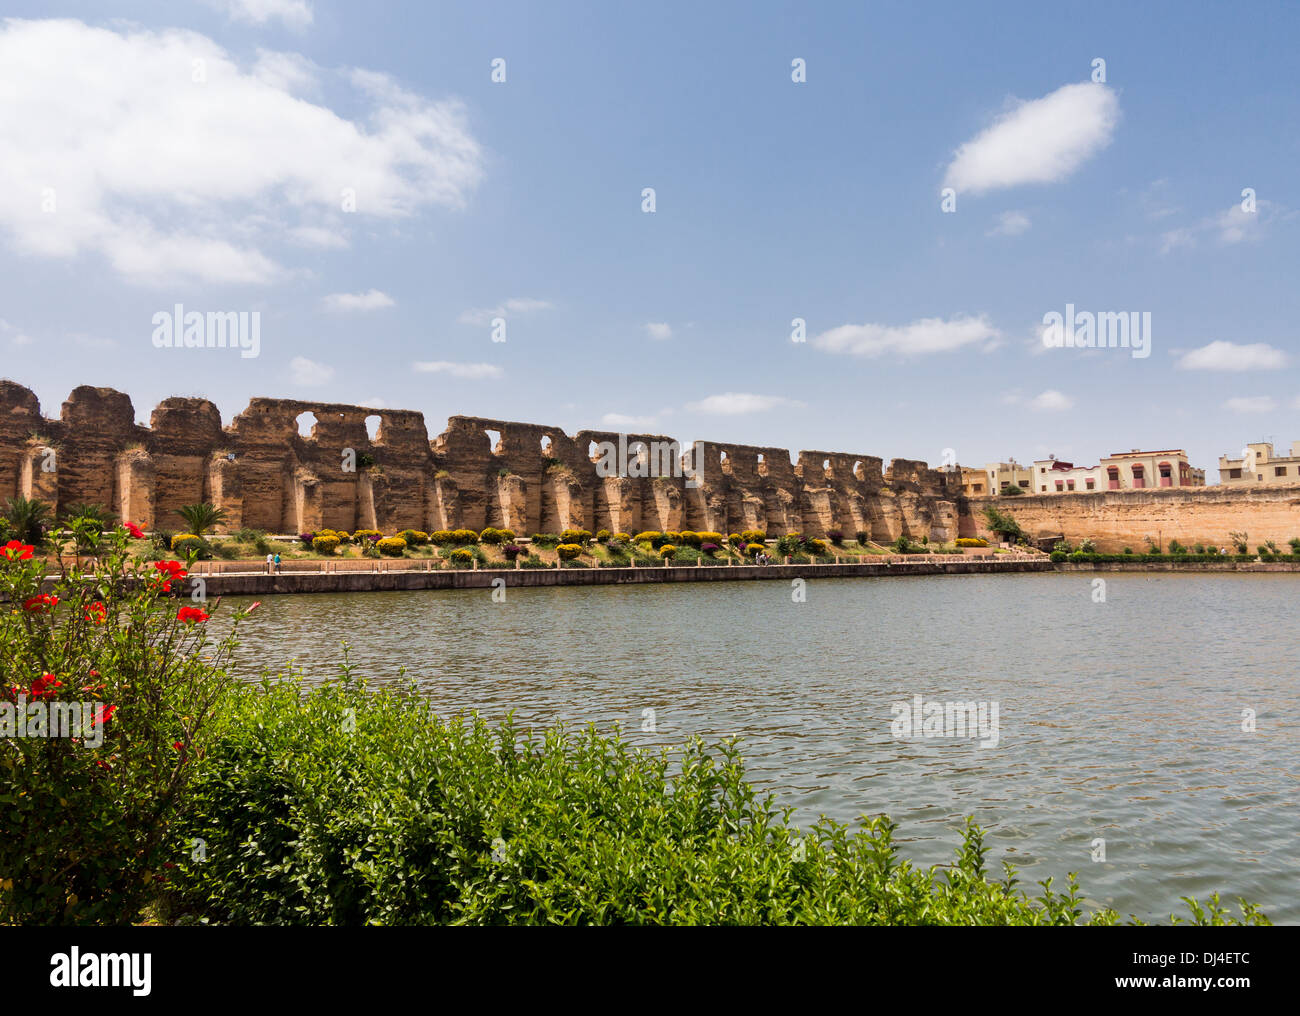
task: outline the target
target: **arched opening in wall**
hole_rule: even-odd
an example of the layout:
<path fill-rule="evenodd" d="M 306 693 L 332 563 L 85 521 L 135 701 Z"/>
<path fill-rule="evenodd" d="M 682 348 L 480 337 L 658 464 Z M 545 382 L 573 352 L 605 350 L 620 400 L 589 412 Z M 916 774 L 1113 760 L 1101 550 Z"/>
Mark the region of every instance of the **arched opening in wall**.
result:
<path fill-rule="evenodd" d="M 365 420 L 365 425 L 369 440 L 373 443 L 378 442 L 382 423 L 381 417 L 377 415 L 368 415 Z"/>
<path fill-rule="evenodd" d="M 317 422 L 316 416 L 311 411 L 307 411 L 300 414 L 296 419 L 296 424 L 299 435 L 304 438 L 310 439 L 314 439 L 314 432 Z"/>
<path fill-rule="evenodd" d="M 763 453 L 757 453 L 756 468 L 759 475 L 766 477 L 768 474 L 768 469 Z"/>
<path fill-rule="evenodd" d="M 484 432 L 487 437 L 489 444 L 489 449 L 491 453 L 496 454 L 500 451 L 501 435 L 499 431 L 485 429 Z"/>
<path fill-rule="evenodd" d="M 555 445 L 551 435 L 547 434 L 542 437 L 540 441 L 540 445 L 544 468 L 561 465 L 560 461 L 555 454 Z"/>
<path fill-rule="evenodd" d="M 864 463 L 860 460 L 854 462 L 852 471 L 855 478 L 859 481 L 864 481 L 866 480 Z"/>
<path fill-rule="evenodd" d="M 723 472 L 730 475 L 732 471 L 731 463 L 727 453 L 724 451 L 720 451 L 720 467 Z"/>
<path fill-rule="evenodd" d="M 828 458 L 823 460 L 822 466 L 825 477 L 831 477 L 831 462 Z"/>

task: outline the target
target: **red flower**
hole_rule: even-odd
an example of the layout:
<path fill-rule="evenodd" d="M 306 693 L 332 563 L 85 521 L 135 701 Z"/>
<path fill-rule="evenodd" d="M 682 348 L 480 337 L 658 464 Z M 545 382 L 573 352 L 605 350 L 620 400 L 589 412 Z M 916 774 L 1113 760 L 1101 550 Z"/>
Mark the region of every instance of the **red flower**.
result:
<path fill-rule="evenodd" d="M 199 608 L 191 607 L 183 607 L 178 610 L 177 619 L 186 623 L 205 622 L 209 619 L 210 615 Z"/>
<path fill-rule="evenodd" d="M 131 537 L 135 539 L 143 539 L 145 534 L 143 532 L 138 526 L 128 521 L 123 523 L 123 527 L 127 530 Z"/>
<path fill-rule="evenodd" d="M 26 545 L 17 540 L 10 540 L 0 551 L 6 559 L 13 560 L 26 560 L 32 558 L 34 546 Z"/>
<path fill-rule="evenodd" d="M 182 580 L 187 576 L 187 572 L 179 561 L 160 561 L 153 564 L 159 573 L 155 578 L 161 581 L 162 591 L 169 592 L 171 587 L 171 582 Z"/>
<path fill-rule="evenodd" d="M 178 751 L 183 751 L 184 749 L 183 743 L 178 740 L 174 742 L 173 747 Z"/>
<path fill-rule="evenodd" d="M 43 674 L 43 675 L 34 682 L 31 687 L 30 694 L 34 697 L 52 697 L 56 688 L 62 686 L 63 682 L 59 681 L 53 674 Z"/>
<path fill-rule="evenodd" d="M 99 726 L 108 722 L 111 718 L 116 709 L 116 705 L 109 705 L 105 706 L 100 706 L 96 712 L 93 721 L 94 725 Z"/>
<path fill-rule="evenodd" d="M 24 601 L 24 610 L 33 613 L 46 613 L 52 611 L 58 602 L 58 598 L 49 594 L 41 594 Z"/>
<path fill-rule="evenodd" d="M 85 616 L 87 621 L 91 621 L 96 625 L 105 623 L 106 619 L 106 608 L 102 601 L 95 601 L 87 608 Z"/>

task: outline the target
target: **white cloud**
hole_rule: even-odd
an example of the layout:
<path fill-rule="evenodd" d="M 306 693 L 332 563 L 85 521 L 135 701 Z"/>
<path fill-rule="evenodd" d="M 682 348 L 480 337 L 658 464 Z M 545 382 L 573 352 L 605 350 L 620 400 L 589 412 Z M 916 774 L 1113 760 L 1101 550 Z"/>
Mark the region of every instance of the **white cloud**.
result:
<path fill-rule="evenodd" d="M 644 327 L 649 338 L 656 341 L 665 341 L 671 339 L 673 333 L 671 326 L 667 323 L 646 323 Z"/>
<path fill-rule="evenodd" d="M 1029 408 L 1036 411 L 1058 412 L 1068 410 L 1074 406 L 1074 400 L 1070 397 L 1057 390 L 1050 389 L 1044 391 L 1028 402 Z"/>
<path fill-rule="evenodd" d="M 1223 404 L 1223 408 L 1235 413 L 1263 413 L 1274 412 L 1277 408 L 1277 404 L 1274 398 L 1266 396 L 1245 396 L 1228 398 Z"/>
<path fill-rule="evenodd" d="M 646 428 L 658 426 L 658 417 L 653 415 L 647 416 L 637 416 L 614 413 L 607 413 L 602 416 L 601 421 L 603 425 L 611 427 Z"/>
<path fill-rule="evenodd" d="M 291 381 L 295 384 L 305 386 L 320 386 L 331 380 L 335 373 L 334 368 L 313 361 L 304 357 L 294 357 L 290 362 L 290 373 Z"/>
<path fill-rule="evenodd" d="M 722 394 L 712 395 L 698 402 L 688 404 L 685 408 L 689 411 L 715 415 L 739 415 L 766 411 L 782 407 L 798 408 L 804 406 L 802 402 L 779 396 L 727 392 Z"/>
<path fill-rule="evenodd" d="M 1019 103 L 994 124 L 958 148 L 945 176 L 944 183 L 960 192 L 976 194 L 1000 188 L 1036 183 L 1053 183 L 1064 179 L 1111 141 L 1120 113 L 1117 95 L 1105 85 L 1092 83 L 1069 84 L 1039 99 Z"/>
<path fill-rule="evenodd" d="M 223 10 L 231 20 L 262 26 L 272 19 L 278 19 L 290 28 L 301 29 L 312 24 L 314 13 L 309 0 L 209 0 L 210 4 Z"/>
<path fill-rule="evenodd" d="M 990 236 L 997 235 L 1015 236 L 1026 232 L 1031 226 L 1031 220 L 1024 212 L 1012 210 L 1003 213 L 999 218 L 999 223 L 985 234 Z"/>
<path fill-rule="evenodd" d="M 496 317 L 506 317 L 511 314 L 520 315 L 554 308 L 550 301 L 528 298 L 510 298 L 491 308 L 477 308 L 463 311 L 457 320 L 461 324 L 487 325 Z"/>
<path fill-rule="evenodd" d="M 1264 343 L 1240 344 L 1220 340 L 1186 353 L 1178 361 L 1177 366 L 1182 369 L 1226 371 L 1241 371 L 1283 368 L 1288 363 L 1285 352 Z"/>
<path fill-rule="evenodd" d="M 354 192 L 357 217 L 397 220 L 432 206 L 461 208 L 482 176 L 480 147 L 468 132 L 459 102 L 435 102 L 403 90 L 383 75 L 345 70 L 344 83 L 362 95 L 344 95 L 342 101 L 363 111 L 355 120 L 300 97 L 315 71 L 302 57 L 265 54 L 248 70 L 212 40 L 191 30 L 93 27 L 74 20 L 10 20 L 0 23 L 0 132 L 7 154 L 0 162 L 0 230 L 20 255 L 70 259 L 85 254 L 100 254 L 118 274 L 137 285 L 183 282 L 267 284 L 291 275 L 265 248 L 285 241 L 320 241 L 343 230 L 345 188 Z"/>
<path fill-rule="evenodd" d="M 435 373 L 444 373 L 456 378 L 467 379 L 495 379 L 504 376 L 504 371 L 502 367 L 486 363 L 459 363 L 447 361 L 427 361 L 412 363 L 413 369 L 420 372 Z"/>
<path fill-rule="evenodd" d="M 323 301 L 327 309 L 338 312 L 357 311 L 365 311 L 391 307 L 395 305 L 393 299 L 381 291 L 373 288 L 366 292 L 353 294 L 345 293 L 328 294 Z"/>
<path fill-rule="evenodd" d="M 1210 235 L 1221 245 L 1229 246 L 1245 242 L 1255 242 L 1262 238 L 1266 229 L 1272 222 L 1289 217 L 1287 210 L 1274 202 L 1257 198 L 1254 212 L 1246 212 L 1240 203 L 1230 206 L 1224 210 L 1204 218 L 1195 224 L 1168 231 L 1161 235 L 1160 253 L 1165 254 L 1182 247 L 1194 247 L 1201 235 Z"/>
<path fill-rule="evenodd" d="M 348 247 L 348 240 L 344 235 L 337 231 L 321 227 L 302 226 L 289 229 L 286 234 L 291 241 L 301 246 L 325 249 L 342 249 Z"/>
<path fill-rule="evenodd" d="M 905 356 L 946 352 L 974 344 L 987 344 L 1001 335 L 982 314 L 978 317 L 961 316 L 947 321 L 937 318 L 922 319 L 905 326 L 888 326 L 879 324 L 845 325 L 831 329 L 814 337 L 812 343 L 815 347 L 826 351 L 874 358 L 889 353 Z"/>

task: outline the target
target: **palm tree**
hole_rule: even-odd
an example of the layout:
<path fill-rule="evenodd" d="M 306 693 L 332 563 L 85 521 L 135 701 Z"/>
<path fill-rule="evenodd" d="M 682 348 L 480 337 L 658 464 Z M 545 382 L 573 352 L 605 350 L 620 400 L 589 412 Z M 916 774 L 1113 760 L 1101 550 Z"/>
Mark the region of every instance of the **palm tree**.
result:
<path fill-rule="evenodd" d="M 191 532 L 198 536 L 203 536 L 206 531 L 224 522 L 227 514 L 225 508 L 219 508 L 210 503 L 205 502 L 197 504 L 187 505 L 176 511 L 187 523 Z"/>
<path fill-rule="evenodd" d="M 61 510 L 60 514 L 64 522 L 70 523 L 80 519 L 92 520 L 98 523 L 101 530 L 110 528 L 116 521 L 117 516 L 102 505 L 95 503 L 73 503 Z"/>
<path fill-rule="evenodd" d="M 37 499 L 29 499 L 20 495 L 9 500 L 5 514 L 6 519 L 17 537 L 25 542 L 35 545 L 40 543 L 44 538 L 45 529 L 51 518 L 51 506 Z"/>

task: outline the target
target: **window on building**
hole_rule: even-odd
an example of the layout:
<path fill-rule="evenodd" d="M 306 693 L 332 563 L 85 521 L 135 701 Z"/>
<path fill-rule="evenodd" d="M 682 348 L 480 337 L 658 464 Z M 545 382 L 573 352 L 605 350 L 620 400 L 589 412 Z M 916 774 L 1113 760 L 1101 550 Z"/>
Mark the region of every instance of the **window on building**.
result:
<path fill-rule="evenodd" d="M 1042 492 L 1046 492 L 1047 491 L 1047 487 L 1045 484 L 1041 486 L 1041 490 Z"/>
<path fill-rule="evenodd" d="M 1063 489 L 1063 482 L 1060 480 L 1056 480 L 1055 483 L 1056 490 L 1059 492 Z"/>
<path fill-rule="evenodd" d="M 1085 481 L 1087 491 L 1088 490 L 1095 490 L 1095 480 L 1090 478 Z"/>
<path fill-rule="evenodd" d="M 1239 468 L 1229 469 L 1229 478 L 1234 479 L 1240 479 L 1242 476 L 1242 470 Z"/>
<path fill-rule="evenodd" d="M 1023 489 L 1029 489 L 1030 485 L 1030 482 L 1026 480 L 1022 481 L 1019 481 L 1019 486 Z"/>
<path fill-rule="evenodd" d="M 1133 484 L 1134 489 L 1141 489 L 1145 487 L 1145 482 L 1144 467 L 1140 465 L 1136 465 L 1132 466 Z"/>
<path fill-rule="evenodd" d="M 1159 472 L 1159 485 L 1162 487 L 1172 487 L 1172 470 L 1169 463 L 1160 463 L 1158 468 Z"/>
<path fill-rule="evenodd" d="M 1120 489 L 1119 470 L 1117 466 L 1108 467 L 1108 485 L 1109 489 Z"/>
<path fill-rule="evenodd" d="M 1067 480 L 1067 489 L 1071 491 L 1075 490 L 1075 480 Z"/>
<path fill-rule="evenodd" d="M 1284 466 L 1275 467 L 1275 476 L 1283 476 L 1287 475 L 1287 468 Z"/>

